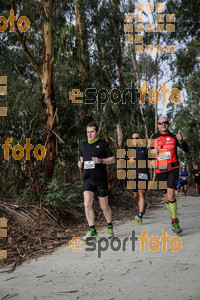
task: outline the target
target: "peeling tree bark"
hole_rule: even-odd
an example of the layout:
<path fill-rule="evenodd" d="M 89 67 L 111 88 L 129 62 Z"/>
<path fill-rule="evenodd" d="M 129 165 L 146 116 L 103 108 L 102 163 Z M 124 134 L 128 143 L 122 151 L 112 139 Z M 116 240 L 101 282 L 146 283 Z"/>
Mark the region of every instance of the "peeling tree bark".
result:
<path fill-rule="evenodd" d="M 39 167 L 37 176 L 35 176 L 35 181 L 33 182 L 32 189 L 33 190 L 39 191 L 40 182 L 38 179 L 41 173 L 44 173 L 47 179 L 51 179 L 53 174 L 56 155 L 56 137 L 51 131 L 52 129 L 55 130 L 56 124 L 55 119 L 53 123 L 54 114 L 56 109 L 54 91 L 52 77 L 52 57 L 51 24 L 52 0 L 42 0 L 41 2 L 44 16 L 45 16 L 42 27 L 43 37 L 43 55 L 42 70 L 30 52 L 26 44 L 20 31 L 19 31 L 15 21 L 15 31 L 18 39 L 24 51 L 35 70 L 38 74 L 40 78 L 42 87 L 42 103 L 44 104 L 47 117 L 45 124 L 45 135 L 46 155 Z M 12 7 L 16 12 L 15 6 L 15 2 L 16 1 L 12 0 Z"/>
<path fill-rule="evenodd" d="M 46 19 L 46 20 L 43 24 L 43 59 L 42 82 L 42 93 L 43 101 L 46 107 L 47 120 L 46 121 L 46 130 L 45 134 L 47 138 L 47 145 L 46 143 L 47 152 L 46 156 L 42 163 L 43 170 L 47 178 L 52 179 L 54 167 L 56 155 L 56 136 L 51 132 L 48 134 L 50 130 L 55 129 L 56 125 L 54 120 L 53 120 L 56 107 L 55 106 L 55 98 L 52 79 L 52 52 L 51 43 L 52 45 L 51 36 L 51 18 L 52 4 L 52 0 L 47 1 L 43 0 L 42 3 Z"/>
<path fill-rule="evenodd" d="M 79 69 L 81 76 L 81 86 L 86 87 L 85 77 L 87 73 L 90 69 L 90 64 L 88 47 L 87 34 L 87 29 L 84 12 L 83 5 L 83 3 L 79 0 L 74 0 L 76 10 L 75 13 L 76 19 L 77 35 L 76 39 L 77 49 L 78 59 L 79 65 Z"/>

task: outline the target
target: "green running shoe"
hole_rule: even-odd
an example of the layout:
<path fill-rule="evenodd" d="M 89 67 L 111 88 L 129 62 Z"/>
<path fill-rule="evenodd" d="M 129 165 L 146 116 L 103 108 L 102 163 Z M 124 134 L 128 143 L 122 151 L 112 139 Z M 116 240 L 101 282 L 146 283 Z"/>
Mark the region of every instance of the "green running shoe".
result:
<path fill-rule="evenodd" d="M 108 229 L 107 234 L 107 238 L 109 239 L 113 237 L 114 237 L 114 232 L 113 225 L 108 225 L 107 228 Z"/>
<path fill-rule="evenodd" d="M 179 223 L 177 222 L 173 222 L 172 225 L 172 230 L 177 234 L 181 233 L 182 231 L 180 227 L 179 228 Z"/>
<path fill-rule="evenodd" d="M 142 216 L 141 219 L 138 215 L 135 217 L 135 221 L 138 221 L 136 222 L 142 224 Z"/>
<path fill-rule="evenodd" d="M 84 241 L 88 240 L 92 240 L 90 239 L 97 237 L 98 235 L 97 231 L 95 230 L 97 229 L 89 229 L 86 233 L 86 234 L 83 238 Z"/>

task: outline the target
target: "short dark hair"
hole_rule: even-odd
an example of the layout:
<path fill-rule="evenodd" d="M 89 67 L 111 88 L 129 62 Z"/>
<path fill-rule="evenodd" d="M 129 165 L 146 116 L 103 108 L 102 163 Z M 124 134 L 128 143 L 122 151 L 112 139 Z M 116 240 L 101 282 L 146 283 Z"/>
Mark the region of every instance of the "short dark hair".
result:
<path fill-rule="evenodd" d="M 91 122 L 87 124 L 87 127 L 95 127 L 96 133 L 99 129 L 99 127 L 95 122 Z"/>
<path fill-rule="evenodd" d="M 142 137 L 141 133 L 137 132 L 133 132 L 132 135 L 132 137 L 134 133 L 135 134 L 139 135 L 140 138 L 142 138 Z"/>

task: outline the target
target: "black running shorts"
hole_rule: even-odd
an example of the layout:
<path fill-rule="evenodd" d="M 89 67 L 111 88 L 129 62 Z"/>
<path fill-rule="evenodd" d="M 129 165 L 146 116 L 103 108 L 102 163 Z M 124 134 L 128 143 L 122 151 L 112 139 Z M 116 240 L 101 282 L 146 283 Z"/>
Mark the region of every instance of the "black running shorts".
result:
<path fill-rule="evenodd" d="M 99 197 L 106 197 L 108 194 L 108 186 L 107 181 L 104 180 L 104 181 L 97 180 L 89 178 L 87 178 L 86 180 L 85 178 L 83 185 L 84 191 L 91 191 L 95 193 L 95 191 L 96 191 Z"/>
<path fill-rule="evenodd" d="M 195 184 L 196 182 L 199 186 L 200 184 L 200 178 L 198 177 L 196 178 L 195 176 Z"/>
<path fill-rule="evenodd" d="M 188 185 L 187 184 L 187 182 L 180 182 L 180 186 Z"/>
<path fill-rule="evenodd" d="M 174 189 L 176 188 L 179 177 L 179 168 L 175 168 L 177 169 L 174 169 L 168 172 L 164 172 L 156 174 L 156 178 L 158 182 L 161 181 L 167 181 L 167 188 L 171 188 Z"/>

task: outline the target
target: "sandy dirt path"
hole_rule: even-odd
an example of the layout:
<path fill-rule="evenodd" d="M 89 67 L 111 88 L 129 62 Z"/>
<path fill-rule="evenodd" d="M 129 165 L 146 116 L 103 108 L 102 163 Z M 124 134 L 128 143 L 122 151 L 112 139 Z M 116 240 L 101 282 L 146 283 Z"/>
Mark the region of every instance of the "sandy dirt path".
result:
<path fill-rule="evenodd" d="M 171 250 L 170 241 L 167 244 L 167 251 L 162 253 L 162 242 L 160 242 L 160 247 L 157 252 L 152 252 L 148 246 L 150 238 L 154 236 L 160 238 L 162 234 L 162 230 L 166 230 L 170 240 L 174 237 L 167 209 L 163 207 L 153 213 L 148 211 L 141 226 L 134 221 L 129 221 L 121 225 L 115 224 L 115 235 L 119 238 L 112 241 L 112 249 L 111 246 L 111 241 L 107 242 L 108 248 L 105 252 L 101 249 L 106 247 L 106 242 L 102 239 L 106 232 L 105 230 L 99 231 L 99 236 L 97 241 L 91 246 L 75 246 L 79 248 L 83 247 L 83 251 L 72 251 L 68 244 L 61 247 L 52 254 L 41 257 L 24 263 L 11 273 L 0 273 L 0 299 L 4 300 L 13 299 L 17 300 L 66 299 L 97 299 L 101 300 L 128 299 L 144 300 L 149 299 L 165 299 L 200 300 L 200 294 L 200 197 L 184 197 L 182 196 L 178 198 L 178 214 L 183 231 L 183 235 L 179 237 L 182 243 L 182 247 L 179 251 L 175 252 Z M 145 252 L 141 252 L 140 248 L 141 244 L 137 239 L 135 242 L 135 251 L 133 251 L 134 241 L 129 239 L 135 232 L 135 236 L 139 237 L 144 230 L 148 230 L 147 239 L 149 240 L 145 242 Z M 125 252 L 122 250 L 125 237 L 127 239 Z M 174 247 L 178 250 L 178 244 L 172 239 Z M 96 251 L 86 251 L 86 247 L 91 250 L 92 247 L 96 247 Z M 112 251 L 121 245 L 119 251 Z"/>

